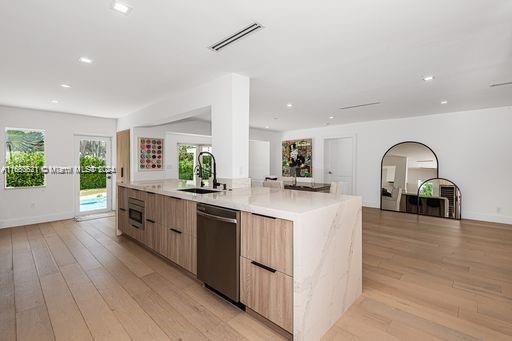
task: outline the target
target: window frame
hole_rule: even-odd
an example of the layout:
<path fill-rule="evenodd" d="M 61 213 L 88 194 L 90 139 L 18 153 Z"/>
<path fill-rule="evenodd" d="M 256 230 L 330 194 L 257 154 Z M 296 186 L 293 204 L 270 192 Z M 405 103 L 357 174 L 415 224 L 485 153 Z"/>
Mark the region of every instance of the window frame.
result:
<path fill-rule="evenodd" d="M 197 164 L 197 160 L 194 156 L 193 171 L 193 178 L 192 180 L 180 179 L 179 170 L 179 166 L 180 156 L 179 152 L 180 146 L 194 146 L 198 152 L 201 152 L 203 147 L 212 148 L 211 144 L 198 143 L 194 143 L 178 142 L 177 145 L 177 160 L 178 176 L 178 180 L 180 181 L 184 181 L 192 183 L 190 184 L 195 184 L 197 178 L 195 173 L 194 170 Z"/>
<path fill-rule="evenodd" d="M 11 130 L 21 131 L 26 132 L 42 132 L 44 139 L 44 149 L 43 153 L 44 157 L 44 163 L 43 167 L 47 167 L 47 152 L 46 147 L 47 137 L 47 133 L 46 129 L 26 128 L 5 127 L 4 130 L 4 166 L 7 167 L 7 144 L 8 136 L 7 132 Z M 3 173 L 4 183 L 4 190 L 31 189 L 39 189 L 47 187 L 47 174 L 43 173 L 44 182 L 43 185 L 33 186 L 9 187 L 7 185 L 7 172 Z"/>

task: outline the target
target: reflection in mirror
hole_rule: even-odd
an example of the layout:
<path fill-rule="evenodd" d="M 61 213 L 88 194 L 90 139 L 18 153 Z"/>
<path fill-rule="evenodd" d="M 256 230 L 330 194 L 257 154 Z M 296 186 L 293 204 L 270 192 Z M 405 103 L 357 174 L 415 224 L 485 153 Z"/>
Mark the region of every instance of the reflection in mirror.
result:
<path fill-rule="evenodd" d="M 436 155 L 428 146 L 417 142 L 403 142 L 394 146 L 387 151 L 382 160 L 381 179 L 381 209 L 386 210 L 398 211 L 412 213 L 418 213 L 418 199 L 417 195 L 419 187 L 425 180 L 438 177 L 438 161 Z"/>
<path fill-rule="evenodd" d="M 434 216 L 438 217 L 454 219 L 461 219 L 461 194 L 459 188 L 452 182 L 446 179 L 438 178 L 427 180 L 421 184 L 418 193 L 419 198 L 418 213 L 422 215 Z"/>

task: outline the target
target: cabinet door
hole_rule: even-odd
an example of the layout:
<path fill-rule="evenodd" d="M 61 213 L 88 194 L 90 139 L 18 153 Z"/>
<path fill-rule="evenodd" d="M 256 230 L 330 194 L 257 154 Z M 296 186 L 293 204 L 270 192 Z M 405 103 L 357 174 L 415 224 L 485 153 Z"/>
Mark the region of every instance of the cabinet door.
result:
<path fill-rule="evenodd" d="M 176 229 L 170 229 L 168 237 L 168 258 L 177 264 L 191 272 L 195 274 L 197 273 L 196 248 L 197 247 L 196 238 L 188 234 L 182 232 Z"/>
<path fill-rule="evenodd" d="M 293 238 L 292 232 L 293 228 L 293 222 L 286 220 L 268 217 L 250 213 L 242 212 L 241 229 L 241 255 L 247 258 L 258 262 L 291 276 L 293 276 L 293 254 L 292 250 Z"/>
<path fill-rule="evenodd" d="M 254 262 L 243 257 L 240 257 L 240 301 L 259 314 L 273 322 L 289 332 L 293 334 L 293 278 L 276 270 L 271 271 L 255 264 Z"/>
<path fill-rule="evenodd" d="M 157 224 L 152 221 L 153 220 L 146 219 L 144 228 L 143 237 L 143 244 L 150 248 L 154 250 L 156 246 L 155 243 L 155 233 L 156 235 L 155 229 L 157 229 Z"/>
<path fill-rule="evenodd" d="M 164 199 L 163 196 L 158 194 L 148 192 L 146 193 L 145 208 L 145 215 L 147 221 L 159 224 L 163 224 L 163 203 Z"/>
<path fill-rule="evenodd" d="M 118 194 L 117 198 L 118 202 L 118 209 L 128 210 L 127 209 L 127 205 L 128 189 L 124 187 L 120 186 L 118 186 Z"/>
<path fill-rule="evenodd" d="M 160 224 L 154 224 L 153 235 L 152 239 L 154 247 L 153 248 L 156 252 L 165 257 L 169 258 L 168 253 L 168 229 L 162 225 Z"/>
<path fill-rule="evenodd" d="M 185 210 L 186 200 L 165 196 L 163 200 L 164 200 L 163 208 L 163 225 L 170 229 L 172 228 L 180 231 L 185 233 Z"/>
<path fill-rule="evenodd" d="M 125 209 L 121 208 L 119 208 L 118 211 L 118 215 L 117 219 L 118 227 L 119 230 L 124 233 L 127 233 L 128 217 L 128 213 Z"/>
<path fill-rule="evenodd" d="M 146 197 L 146 192 L 140 190 L 128 188 L 128 197 L 130 198 L 134 198 L 140 200 L 145 201 Z"/>

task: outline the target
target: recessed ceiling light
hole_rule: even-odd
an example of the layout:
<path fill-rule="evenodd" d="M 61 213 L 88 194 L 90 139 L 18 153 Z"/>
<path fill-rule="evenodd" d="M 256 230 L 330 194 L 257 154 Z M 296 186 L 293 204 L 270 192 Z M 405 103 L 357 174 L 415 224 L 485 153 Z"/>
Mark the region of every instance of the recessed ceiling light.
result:
<path fill-rule="evenodd" d="M 83 63 L 90 64 L 94 63 L 93 62 L 93 60 L 85 56 L 83 56 L 79 58 L 79 61 Z"/>
<path fill-rule="evenodd" d="M 449 102 L 447 100 L 443 100 L 442 99 L 441 104 L 446 104 Z"/>
<path fill-rule="evenodd" d="M 66 88 L 71 88 L 71 85 L 63 83 L 64 84 L 60 84 L 61 87 Z"/>
<path fill-rule="evenodd" d="M 422 79 L 426 82 L 428 82 L 434 80 L 435 77 L 433 76 L 426 76 Z"/>
<path fill-rule="evenodd" d="M 335 118 L 334 116 L 330 116 L 329 119 L 331 119 L 331 120 Z"/>
<path fill-rule="evenodd" d="M 59 103 L 59 101 L 54 99 L 50 101 L 52 102 L 50 103 L 57 104 Z"/>
<path fill-rule="evenodd" d="M 265 129 L 269 129 L 269 126 L 265 126 Z"/>
<path fill-rule="evenodd" d="M 289 103 L 286 105 L 288 108 L 292 108 L 293 106 L 293 104 L 291 103 Z"/>
<path fill-rule="evenodd" d="M 127 15 L 131 12 L 132 8 L 132 7 L 124 3 L 116 1 L 115 0 L 112 4 L 111 8 L 116 11 L 122 14 Z"/>

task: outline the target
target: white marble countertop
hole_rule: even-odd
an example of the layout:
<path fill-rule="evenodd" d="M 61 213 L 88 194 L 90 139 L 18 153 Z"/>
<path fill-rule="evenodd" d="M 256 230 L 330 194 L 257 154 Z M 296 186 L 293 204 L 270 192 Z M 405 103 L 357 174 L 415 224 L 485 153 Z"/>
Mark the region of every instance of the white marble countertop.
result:
<path fill-rule="evenodd" d="M 172 180 L 152 181 L 143 181 L 117 184 L 125 187 L 194 201 L 228 208 L 250 212 L 294 221 L 300 219 L 305 214 L 311 213 L 317 210 L 337 205 L 346 200 L 350 200 L 353 196 L 348 196 L 324 193 L 311 192 L 292 190 L 286 190 L 262 187 L 252 187 L 206 194 L 198 194 L 180 191 L 178 189 L 193 188 L 195 186 L 187 185 L 184 181 Z"/>

